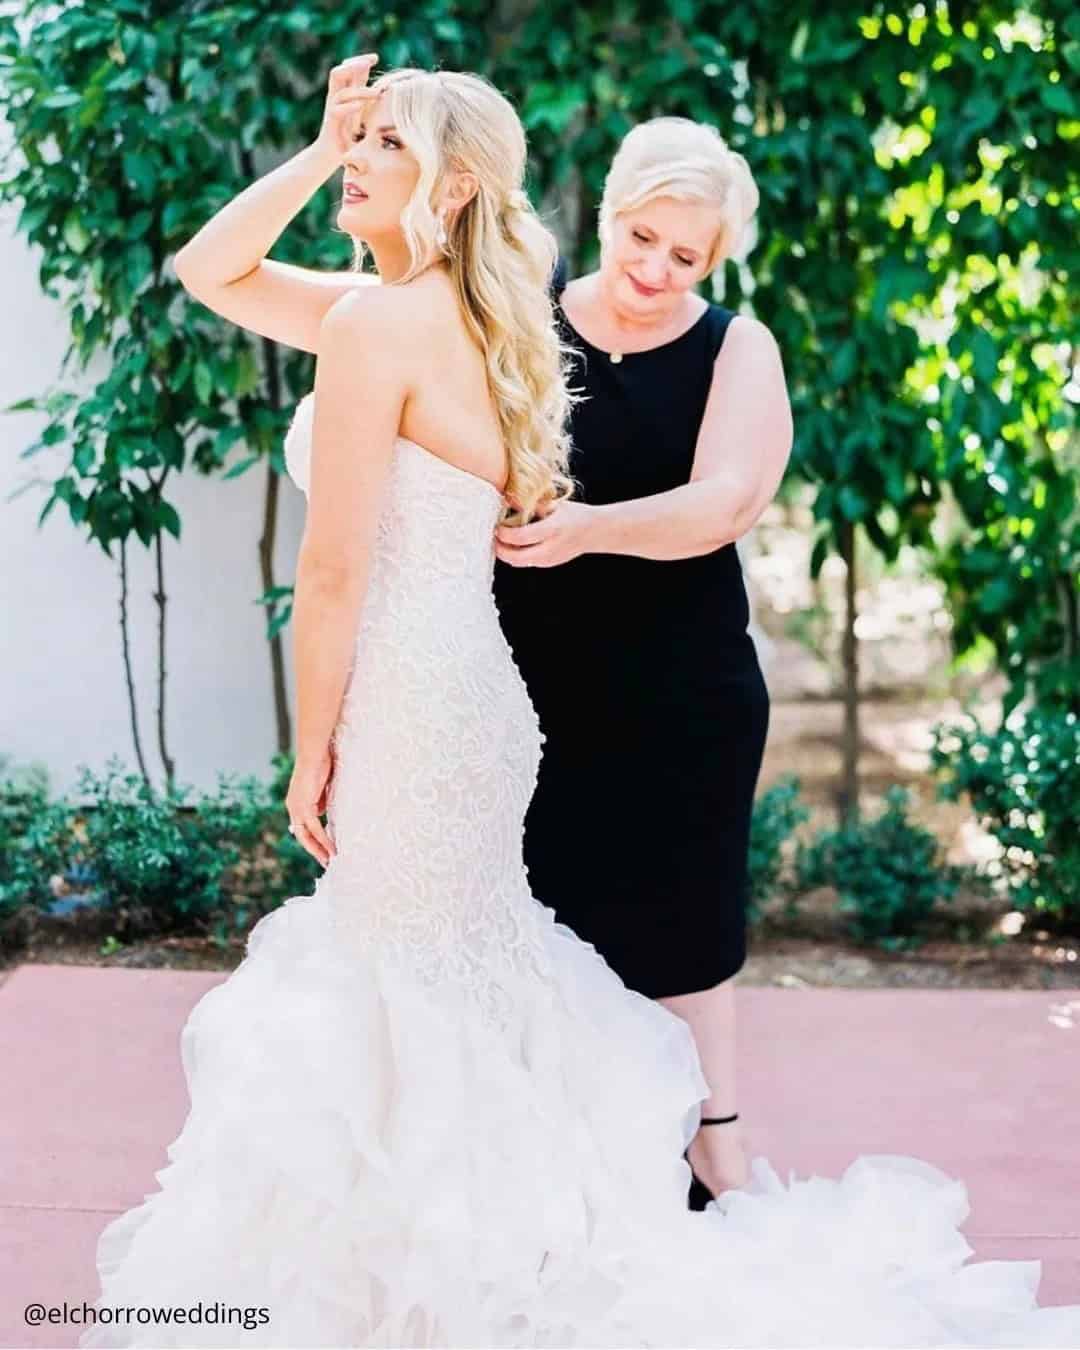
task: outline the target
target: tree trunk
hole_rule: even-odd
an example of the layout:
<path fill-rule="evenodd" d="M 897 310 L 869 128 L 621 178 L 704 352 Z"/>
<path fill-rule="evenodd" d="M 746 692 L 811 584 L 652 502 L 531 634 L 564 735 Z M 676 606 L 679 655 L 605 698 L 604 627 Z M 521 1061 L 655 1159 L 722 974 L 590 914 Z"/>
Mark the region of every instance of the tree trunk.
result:
<path fill-rule="evenodd" d="M 274 558 L 280 489 L 280 475 L 268 467 L 264 495 L 261 533 L 258 542 L 259 571 L 264 595 L 276 588 Z M 288 753 L 292 748 L 291 719 L 286 684 L 282 634 L 280 630 L 269 640 L 269 648 L 277 753 Z M 278 345 L 264 337 L 261 341 L 267 394 L 266 405 L 275 410 L 281 407 L 282 393 Z M 242 171 L 246 182 L 254 182 L 257 176 L 255 160 L 252 151 L 242 148 L 239 153 Z"/>
<path fill-rule="evenodd" d="M 131 660 L 131 653 L 127 603 L 128 597 L 127 540 L 121 537 L 119 544 L 120 597 L 119 601 L 122 654 L 132 736 L 135 756 L 142 776 L 148 787 L 152 786 L 144 756 L 139 729 L 137 704 Z"/>
<path fill-rule="evenodd" d="M 1063 645 L 1063 654 L 1068 665 L 1074 668 L 1080 656 L 1080 606 L 1074 577 L 1066 573 L 1057 575 L 1056 582 L 1059 597 L 1064 638 Z M 1070 697 L 1069 706 L 1072 711 L 1080 712 L 1080 691 L 1074 688 Z"/>
<path fill-rule="evenodd" d="M 268 466 L 264 497 L 262 527 L 258 543 L 260 575 L 264 594 L 275 588 L 274 555 L 280 493 L 280 476 Z M 283 638 L 283 630 L 278 630 L 270 640 L 270 659 L 277 746 L 278 753 L 288 753 L 292 746 L 291 719 L 286 684 Z M 263 339 L 265 374 L 270 406 L 277 408 L 281 402 L 281 385 L 278 347 L 272 340 Z"/>
<path fill-rule="evenodd" d="M 158 608 L 158 685 L 157 724 L 159 751 L 165 771 L 166 785 L 171 790 L 174 784 L 175 763 L 167 748 L 166 701 L 167 670 L 166 661 L 167 642 L 166 637 L 166 622 L 167 600 L 164 585 L 162 530 L 158 529 L 154 534 L 156 587 L 153 597 Z M 158 485 L 159 489 L 163 484 L 164 479 Z"/>
<path fill-rule="evenodd" d="M 859 814 L 858 752 L 859 746 L 858 645 L 855 631 L 857 575 L 856 570 L 856 530 L 853 522 L 846 521 L 841 529 L 841 553 L 846 566 L 844 631 L 842 652 L 844 677 L 844 716 L 842 742 L 843 754 L 842 782 L 839 797 L 839 811 L 841 819 L 857 819 Z"/>

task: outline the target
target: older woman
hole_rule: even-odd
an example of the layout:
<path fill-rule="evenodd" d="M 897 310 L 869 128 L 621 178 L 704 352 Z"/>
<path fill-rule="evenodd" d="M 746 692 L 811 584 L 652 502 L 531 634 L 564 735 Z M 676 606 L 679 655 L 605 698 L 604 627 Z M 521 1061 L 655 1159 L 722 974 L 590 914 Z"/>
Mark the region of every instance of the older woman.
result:
<path fill-rule="evenodd" d="M 561 262 L 553 284 L 563 336 L 574 352 L 571 383 L 586 395 L 573 411 L 571 470 L 579 489 L 536 522 L 497 530 L 495 594 L 501 621 L 547 737 L 538 782 L 526 821 L 525 852 L 533 894 L 602 955 L 630 988 L 659 1000 L 689 1021 L 711 1093 L 688 1155 L 695 1177 L 691 1206 L 746 1180 L 748 1165 L 736 1110 L 733 977 L 746 960 L 745 907 L 751 809 L 767 731 L 769 699 L 748 628 L 748 605 L 735 541 L 749 529 L 778 489 L 791 448 L 792 423 L 780 353 L 763 323 L 705 300 L 697 290 L 735 249 L 757 207 L 758 193 L 746 162 L 709 126 L 666 116 L 638 125 L 623 141 L 609 170 L 600 211 L 601 262 L 598 271 L 569 280 Z"/>

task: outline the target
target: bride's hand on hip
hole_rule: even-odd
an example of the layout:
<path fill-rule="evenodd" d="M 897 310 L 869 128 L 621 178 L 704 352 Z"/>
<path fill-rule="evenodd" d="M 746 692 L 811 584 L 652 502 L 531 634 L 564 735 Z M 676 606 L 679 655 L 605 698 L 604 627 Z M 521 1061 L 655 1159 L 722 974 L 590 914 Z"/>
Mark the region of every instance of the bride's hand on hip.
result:
<path fill-rule="evenodd" d="M 378 96 L 367 85 L 371 70 L 379 58 L 375 52 L 350 58 L 331 69 L 328 79 L 328 89 L 321 128 L 314 144 L 331 158 L 342 159 L 353 143 L 356 124 Z"/>
<path fill-rule="evenodd" d="M 325 868 L 336 853 L 334 842 L 319 818 L 327 807 L 335 766 L 332 748 L 328 745 L 320 756 L 299 756 L 296 761 L 285 798 L 285 804 L 290 823 L 290 829 L 299 844 Z"/>
<path fill-rule="evenodd" d="M 587 504 L 564 499 L 547 508 L 540 519 L 524 525 L 499 525 L 495 532 L 495 554 L 498 559 L 513 566 L 524 567 L 549 567 L 559 565 L 590 551 L 596 508 Z"/>

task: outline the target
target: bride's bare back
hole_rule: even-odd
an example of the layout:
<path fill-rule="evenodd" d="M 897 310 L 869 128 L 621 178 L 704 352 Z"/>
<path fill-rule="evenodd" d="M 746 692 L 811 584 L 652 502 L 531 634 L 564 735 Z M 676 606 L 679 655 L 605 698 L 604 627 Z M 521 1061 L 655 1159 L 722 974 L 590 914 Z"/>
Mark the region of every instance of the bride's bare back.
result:
<path fill-rule="evenodd" d="M 368 298 L 395 323 L 407 324 L 416 337 L 405 346 L 410 361 L 409 382 L 413 390 L 402 411 L 400 435 L 415 441 L 459 467 L 501 486 L 506 478 L 505 450 L 489 391 L 483 354 L 467 332 L 450 278 L 443 268 L 432 268 L 402 286 L 382 287 L 376 274 L 320 271 L 264 259 L 245 276 L 229 283 L 202 281 L 185 271 L 182 256 L 178 254 L 177 269 L 188 291 L 214 312 L 254 334 L 317 354 L 324 321 L 341 299 L 355 295 L 363 306 Z M 356 362 L 364 361 L 364 350 L 358 345 Z"/>

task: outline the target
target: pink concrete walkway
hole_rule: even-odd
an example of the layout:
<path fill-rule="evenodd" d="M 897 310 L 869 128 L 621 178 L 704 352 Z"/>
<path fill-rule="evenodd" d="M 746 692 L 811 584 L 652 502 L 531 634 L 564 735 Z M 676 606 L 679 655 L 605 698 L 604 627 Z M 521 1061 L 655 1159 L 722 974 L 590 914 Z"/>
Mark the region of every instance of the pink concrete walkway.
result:
<path fill-rule="evenodd" d="M 967 1183 L 972 1211 L 964 1230 L 979 1259 L 1041 1259 L 1040 1303 L 1080 1302 L 1080 996 L 1020 991 L 810 990 L 748 987 L 741 990 L 741 1107 L 754 1153 L 764 1153 L 782 1173 L 836 1175 L 860 1153 L 905 1153 L 923 1158 Z M 0 1073 L 5 1105 L 0 1120 L 0 1346 L 75 1346 L 77 1327 L 27 1328 L 22 1311 L 29 1302 L 78 1304 L 97 1295 L 92 1255 L 97 1234 L 109 1217 L 156 1189 L 153 1173 L 166 1163 L 165 1148 L 182 1124 L 188 1104 L 178 1054 L 178 1033 L 188 1009 L 223 976 L 212 974 L 32 965 L 19 967 L 0 987 Z"/>

